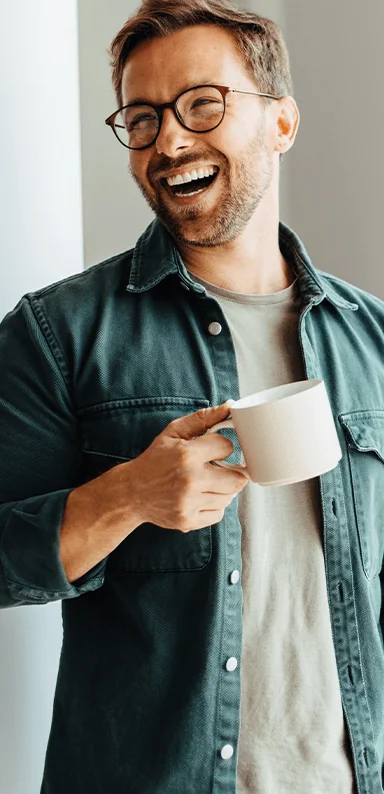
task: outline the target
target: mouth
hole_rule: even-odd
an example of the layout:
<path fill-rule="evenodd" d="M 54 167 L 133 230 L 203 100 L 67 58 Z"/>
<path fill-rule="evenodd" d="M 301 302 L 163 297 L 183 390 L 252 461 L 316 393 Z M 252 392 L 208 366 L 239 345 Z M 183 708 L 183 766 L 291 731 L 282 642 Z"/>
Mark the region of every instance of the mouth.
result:
<path fill-rule="evenodd" d="M 218 167 L 213 175 L 201 177 L 188 182 L 170 186 L 168 183 L 166 178 L 162 178 L 160 182 L 163 188 L 173 199 L 182 204 L 188 204 L 193 202 L 200 197 L 207 194 L 208 192 L 216 182 L 219 172 Z"/>

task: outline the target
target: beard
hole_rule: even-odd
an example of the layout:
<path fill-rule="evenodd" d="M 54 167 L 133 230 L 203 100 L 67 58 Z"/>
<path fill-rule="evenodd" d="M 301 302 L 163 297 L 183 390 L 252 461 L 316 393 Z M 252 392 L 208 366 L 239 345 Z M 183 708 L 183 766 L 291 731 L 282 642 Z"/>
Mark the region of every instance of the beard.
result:
<path fill-rule="evenodd" d="M 164 196 L 164 188 L 158 186 L 152 195 L 145 186 L 133 171 L 129 168 L 131 174 L 148 204 L 159 220 L 168 230 L 176 243 L 197 247 L 217 247 L 233 241 L 240 235 L 249 222 L 271 184 L 273 176 L 273 168 L 266 142 L 266 124 L 264 116 L 256 135 L 241 153 L 241 157 L 232 158 L 230 167 L 228 160 L 220 168 L 219 177 L 225 185 L 211 210 L 205 210 L 201 203 L 195 207 L 175 207 Z M 170 166 L 164 162 L 162 170 Z M 179 166 L 186 165 L 180 158 Z"/>

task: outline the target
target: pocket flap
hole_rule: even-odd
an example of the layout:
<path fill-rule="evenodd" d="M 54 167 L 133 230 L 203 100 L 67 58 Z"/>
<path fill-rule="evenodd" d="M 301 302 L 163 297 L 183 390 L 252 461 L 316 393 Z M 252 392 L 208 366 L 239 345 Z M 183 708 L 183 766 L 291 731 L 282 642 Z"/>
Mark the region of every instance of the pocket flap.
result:
<path fill-rule="evenodd" d="M 113 467 L 132 460 L 143 452 L 173 419 L 195 412 L 199 409 L 209 407 L 209 401 L 203 398 L 185 397 L 144 397 L 126 399 L 84 408 L 80 413 L 83 456 L 82 468 L 78 476 L 79 484 L 95 478 Z M 106 571 L 107 578 L 113 569 L 134 572 L 180 572 L 201 570 L 210 562 L 212 554 L 212 525 L 190 532 L 183 532 L 177 528 L 169 529 L 147 522 L 141 524 L 123 540 L 109 556 Z M 152 498 L 151 489 L 148 485 L 148 499 Z M 211 513 L 206 513 L 208 522 Z"/>
<path fill-rule="evenodd" d="M 348 432 L 352 445 L 359 451 L 374 451 L 384 463 L 384 410 L 376 410 L 374 411 L 362 410 L 339 415 L 340 422 Z"/>
<path fill-rule="evenodd" d="M 375 578 L 380 572 L 383 564 L 384 544 L 384 410 L 374 410 L 366 409 L 339 415 L 339 419 L 346 432 L 348 444 L 347 450 L 350 468 L 351 484 L 363 567 L 365 574 L 369 580 Z"/>

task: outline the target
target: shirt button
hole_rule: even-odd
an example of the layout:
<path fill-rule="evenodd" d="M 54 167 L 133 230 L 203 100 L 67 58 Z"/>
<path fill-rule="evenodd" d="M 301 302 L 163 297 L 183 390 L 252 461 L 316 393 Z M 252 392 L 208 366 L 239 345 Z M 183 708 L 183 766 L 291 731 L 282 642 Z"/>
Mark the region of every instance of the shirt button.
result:
<path fill-rule="evenodd" d="M 230 744 L 223 746 L 221 750 L 221 757 L 226 760 L 231 758 L 233 754 L 233 748 Z"/>
<path fill-rule="evenodd" d="M 216 336 L 216 335 L 220 334 L 222 330 L 222 326 L 217 322 L 212 322 L 208 327 L 209 333 Z"/>
<path fill-rule="evenodd" d="M 235 657 L 231 657 L 227 660 L 226 665 L 227 672 L 228 671 L 233 671 L 237 668 L 237 664 L 238 664 L 237 660 Z"/>
<path fill-rule="evenodd" d="M 237 584 L 240 578 L 240 574 L 238 570 L 234 570 L 231 574 L 230 576 L 230 580 L 231 584 Z"/>

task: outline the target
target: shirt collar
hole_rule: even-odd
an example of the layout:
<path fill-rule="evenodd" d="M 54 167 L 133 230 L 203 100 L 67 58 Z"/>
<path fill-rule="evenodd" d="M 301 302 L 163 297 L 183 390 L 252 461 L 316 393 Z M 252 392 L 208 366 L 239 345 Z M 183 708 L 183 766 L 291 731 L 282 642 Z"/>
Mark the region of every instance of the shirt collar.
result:
<path fill-rule="evenodd" d="M 155 286 L 168 275 L 175 274 L 191 289 L 199 293 L 206 293 L 204 286 L 193 281 L 182 260 L 171 235 L 163 224 L 156 217 L 139 238 L 134 249 L 129 280 L 125 290 L 134 293 L 141 293 Z M 298 235 L 280 220 L 279 227 L 279 245 L 281 251 L 297 273 L 300 291 L 304 303 L 319 303 L 326 298 L 334 305 L 340 308 L 356 310 L 358 305 L 345 299 L 337 292 L 337 288 L 314 267 L 306 250 Z"/>

